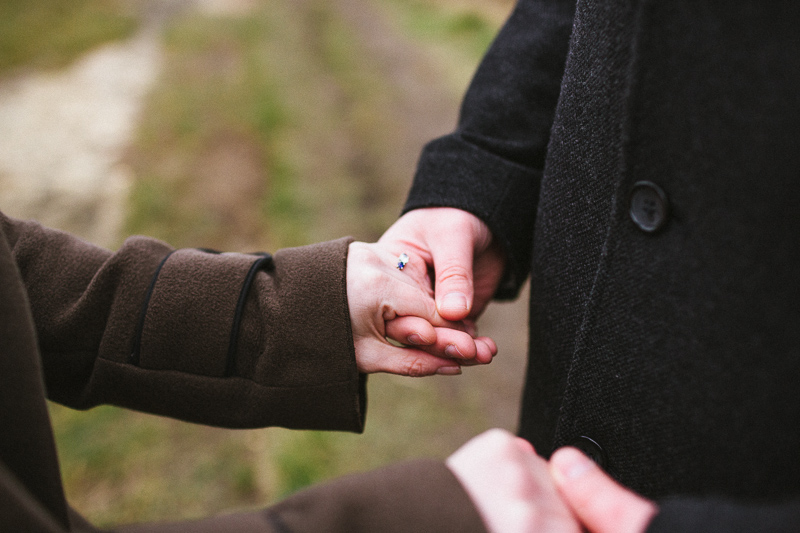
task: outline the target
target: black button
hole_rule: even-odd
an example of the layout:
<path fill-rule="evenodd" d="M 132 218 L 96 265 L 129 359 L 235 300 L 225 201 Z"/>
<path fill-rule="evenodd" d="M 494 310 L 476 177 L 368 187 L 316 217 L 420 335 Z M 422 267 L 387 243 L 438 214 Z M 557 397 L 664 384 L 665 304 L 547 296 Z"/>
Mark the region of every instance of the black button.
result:
<path fill-rule="evenodd" d="M 606 468 L 607 464 L 607 457 L 605 452 L 601 446 L 596 441 L 589 437 L 585 436 L 580 436 L 571 443 L 572 446 L 580 450 L 602 468 Z"/>
<path fill-rule="evenodd" d="M 641 230 L 649 233 L 657 231 L 667 222 L 668 216 L 669 206 L 667 198 L 663 190 L 652 182 L 644 181 L 639 181 L 634 184 L 630 194 L 630 206 L 629 213 L 632 220 Z"/>

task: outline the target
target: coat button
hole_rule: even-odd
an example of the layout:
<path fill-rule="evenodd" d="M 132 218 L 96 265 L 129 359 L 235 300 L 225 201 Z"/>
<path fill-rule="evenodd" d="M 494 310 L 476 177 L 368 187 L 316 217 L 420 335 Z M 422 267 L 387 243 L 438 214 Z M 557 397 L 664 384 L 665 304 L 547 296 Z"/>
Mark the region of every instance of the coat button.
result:
<path fill-rule="evenodd" d="M 596 441 L 589 437 L 585 436 L 580 436 L 571 443 L 570 445 L 577 448 L 581 451 L 601 467 L 605 469 L 607 465 L 607 457 L 605 452 L 601 446 Z"/>
<path fill-rule="evenodd" d="M 666 195 L 662 189 L 653 183 L 648 181 L 639 181 L 634 184 L 630 194 L 629 209 L 629 213 L 632 220 L 641 230 L 650 233 L 657 231 L 667 223 L 669 207 Z"/>

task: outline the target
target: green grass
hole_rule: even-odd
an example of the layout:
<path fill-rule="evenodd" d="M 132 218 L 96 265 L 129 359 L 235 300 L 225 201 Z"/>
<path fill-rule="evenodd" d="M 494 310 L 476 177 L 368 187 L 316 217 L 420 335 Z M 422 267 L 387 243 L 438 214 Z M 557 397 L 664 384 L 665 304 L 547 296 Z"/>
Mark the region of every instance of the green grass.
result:
<path fill-rule="evenodd" d="M 33 68 L 52 68 L 66 65 L 84 52 L 106 42 L 122 39 L 131 36 L 138 26 L 136 18 L 132 16 L 122 2 L 114 0 L 3 0 L 0 4 L 0 75 L 20 67 Z"/>

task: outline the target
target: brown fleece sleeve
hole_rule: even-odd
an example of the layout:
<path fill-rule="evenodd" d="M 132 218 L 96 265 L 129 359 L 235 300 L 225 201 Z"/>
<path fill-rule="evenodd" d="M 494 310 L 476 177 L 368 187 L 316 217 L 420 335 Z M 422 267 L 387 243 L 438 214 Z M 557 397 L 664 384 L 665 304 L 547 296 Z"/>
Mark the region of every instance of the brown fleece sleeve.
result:
<path fill-rule="evenodd" d="M 304 490 L 261 512 L 242 513 L 196 521 L 162 524 L 145 524 L 121 528 L 119 533 L 208 533 L 222 531 L 235 531 L 245 533 L 267 532 L 284 533 L 406 533 L 410 531 L 432 533 L 485 533 L 486 529 L 479 514 L 459 482 L 441 461 L 417 460 L 342 478 Z"/>
<path fill-rule="evenodd" d="M 133 236 L 114 254 L 64 233 L 0 215 L 1 223 L 26 286 L 40 342 L 48 397 L 79 409 L 109 403 L 201 423 L 230 427 L 280 426 L 315 429 L 362 431 L 365 405 L 365 382 L 356 367 L 346 294 L 347 239 L 277 252 L 268 267 L 257 272 L 240 302 L 247 275 L 261 256 L 173 249 L 157 240 Z M 234 316 L 240 306 L 240 322 L 234 328 Z M 231 355 L 232 331 L 236 348 Z"/>
<path fill-rule="evenodd" d="M 476 533 L 484 533 L 486 529 L 479 514 L 459 482 L 442 461 L 418 460 L 394 465 L 370 472 L 346 477 L 298 493 L 266 511 L 269 521 L 278 531 L 295 532 L 324 532 L 337 531 L 397 533 L 410 531 Z"/>

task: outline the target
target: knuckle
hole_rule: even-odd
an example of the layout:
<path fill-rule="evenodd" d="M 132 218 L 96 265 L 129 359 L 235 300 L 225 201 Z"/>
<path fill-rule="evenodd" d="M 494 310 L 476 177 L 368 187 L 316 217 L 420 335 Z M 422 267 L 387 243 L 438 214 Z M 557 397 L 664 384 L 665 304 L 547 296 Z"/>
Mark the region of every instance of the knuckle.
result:
<path fill-rule="evenodd" d="M 438 269 L 437 268 L 436 277 L 436 285 L 440 286 L 444 284 L 462 286 L 465 288 L 470 285 L 471 271 L 460 265 L 453 265 Z"/>
<path fill-rule="evenodd" d="M 463 266 L 458 264 L 451 264 L 449 265 L 445 265 L 437 269 L 437 277 L 439 281 L 462 278 L 466 279 L 469 275 L 469 270 Z"/>
<path fill-rule="evenodd" d="M 427 374 L 425 366 L 423 361 L 419 358 L 415 358 L 406 363 L 406 374 L 410 377 L 422 377 Z"/>

